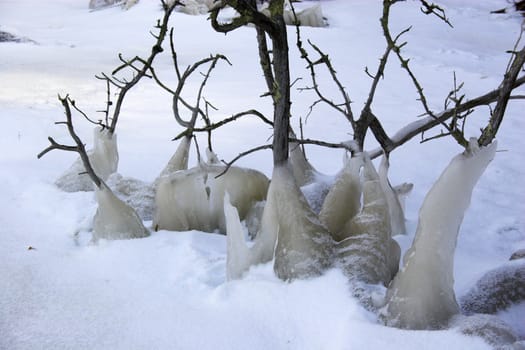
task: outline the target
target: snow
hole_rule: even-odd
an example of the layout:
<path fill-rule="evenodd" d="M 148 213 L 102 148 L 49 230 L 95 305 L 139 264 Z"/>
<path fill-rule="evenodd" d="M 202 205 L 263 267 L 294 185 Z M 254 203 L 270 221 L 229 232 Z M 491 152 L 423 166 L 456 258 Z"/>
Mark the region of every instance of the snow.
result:
<path fill-rule="evenodd" d="M 117 53 L 130 57 L 148 54 L 153 39 L 148 32 L 162 14 L 156 0 L 143 0 L 125 12 L 118 7 L 89 12 L 87 0 L 0 0 L 0 29 L 38 43 L 0 43 L 0 120 L 3 125 L 0 150 L 0 349 L 478 349 L 492 348 L 480 338 L 467 336 L 454 329 L 435 331 L 407 331 L 383 326 L 374 314 L 364 309 L 352 295 L 348 280 L 340 269 L 330 269 L 320 277 L 286 283 L 276 278 L 272 263 L 252 267 L 241 280 L 226 281 L 226 237 L 197 231 L 158 231 L 143 239 L 91 242 L 93 219 L 97 206 L 94 192 L 65 193 L 53 183 L 75 160 L 76 154 L 54 151 L 37 161 L 36 155 L 48 145 L 47 137 L 69 144 L 66 129 L 53 123 L 64 118 L 57 94 L 69 94 L 88 115 L 96 118 L 105 105 L 105 85 L 93 77 L 102 71 L 109 72 L 119 64 Z M 438 110 L 452 85 L 453 71 L 464 84 L 468 98 L 493 90 L 500 81 L 522 20 L 515 14 L 491 15 L 488 11 L 508 6 L 505 0 L 442 0 L 454 25 L 454 30 L 421 13 L 416 1 L 401 2 L 393 8 L 391 23 L 398 31 L 413 23 L 404 50 L 425 88 L 431 108 Z M 459 234 L 454 265 L 455 293 L 458 298 L 467 293 L 485 273 L 506 264 L 512 253 L 525 247 L 525 166 L 523 102 L 511 102 L 498 137 L 499 151 L 475 188 Z M 271 116 L 271 100 L 258 97 L 267 91 L 258 64 L 254 30 L 248 27 L 226 35 L 214 33 L 205 16 L 189 16 L 176 12 L 172 21 L 181 67 L 218 52 L 225 54 L 234 66 L 218 65 L 206 87 L 206 99 L 220 109 L 212 114 L 214 121 L 254 107 Z M 320 2 L 329 26 L 324 28 L 302 27 L 302 33 L 328 53 L 358 112 L 368 93 L 370 80 L 363 71 L 365 66 L 373 67 L 385 48 L 379 25 L 380 2 L 367 0 L 329 0 Z M 129 93 L 118 125 L 119 174 L 152 184 L 177 148 L 170 140 L 181 131 L 171 114 L 171 97 L 144 79 Z M 404 252 L 410 246 L 416 229 L 418 210 L 434 181 L 460 149 L 451 139 L 441 139 L 422 144 L 416 139 L 390 154 L 390 183 L 414 182 L 414 189 L 406 201 L 407 235 L 395 237 Z M 391 61 L 380 84 L 374 110 L 391 136 L 422 113 L 416 93 L 397 62 Z M 266 143 L 272 131 L 254 118 L 244 118 L 214 133 L 212 142 L 220 159 L 230 160 L 243 150 Z M 340 143 L 351 138 L 349 122 L 326 107 L 318 107 L 304 124 L 305 137 Z M 341 151 L 306 146 L 307 159 L 322 174 L 335 174 L 341 169 Z M 300 117 L 305 121 L 313 96 L 293 89 L 292 124 L 297 131 Z M 238 164 L 272 175 L 271 156 L 268 150 L 242 159 Z M 498 313 L 523 338 L 523 303 Z M 306 86 L 309 77 L 293 46 L 294 35 L 290 34 L 292 79 L 303 77 L 296 86 Z M 488 115 L 488 109 L 481 109 L 470 116 L 466 129 L 468 136 L 477 136 Z M 158 56 L 157 71 L 167 83 L 176 83 L 169 53 Z M 92 148 L 92 126 L 76 119 L 78 135 Z M 319 85 L 332 96 L 338 96 L 328 78 L 319 76 Z M 190 81 L 186 91 L 197 91 L 199 82 Z M 365 148 L 372 149 L 378 145 L 369 137 Z M 189 165 L 196 165 L 196 154 L 190 153 Z M 313 5 L 306 1 L 299 9 Z M 197 137 L 204 146 L 204 136 Z"/>

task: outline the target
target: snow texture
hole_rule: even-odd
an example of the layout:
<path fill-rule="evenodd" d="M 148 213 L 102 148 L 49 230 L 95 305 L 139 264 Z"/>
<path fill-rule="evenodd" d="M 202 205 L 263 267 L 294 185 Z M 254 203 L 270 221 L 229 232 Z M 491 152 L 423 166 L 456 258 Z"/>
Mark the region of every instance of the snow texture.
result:
<path fill-rule="evenodd" d="M 460 298 L 461 310 L 466 314 L 482 313 L 485 314 L 493 314 L 505 309 L 512 305 L 525 301 L 525 264 L 520 261 L 497 268 L 488 272 L 479 279 L 473 288 Z"/>
<path fill-rule="evenodd" d="M 460 226 L 470 201 L 474 187 L 488 165 L 494 157 L 497 145 L 495 141 L 487 147 L 479 149 L 475 139 L 470 142 L 469 149 L 453 158 L 427 195 L 420 210 L 417 230 L 412 246 L 404 255 L 403 266 L 388 289 L 387 304 L 383 314 L 388 325 L 411 329 L 443 328 L 452 316 L 460 312 L 455 296 L 453 270 L 455 249 Z"/>
<path fill-rule="evenodd" d="M 363 172 L 363 205 L 361 211 L 354 217 L 346 223 L 342 230 L 344 237 L 337 245 L 339 263 L 347 275 L 353 280 L 373 284 L 381 283 L 386 286 L 388 285 L 398 270 L 401 251 L 397 242 L 392 239 L 388 203 L 375 168 L 367 155 L 365 154 Z"/>
<path fill-rule="evenodd" d="M 161 177 L 156 188 L 155 201 L 156 205 L 153 223 L 153 227 L 157 230 L 163 229 L 176 231 L 197 230 L 208 232 L 213 232 L 217 230 L 222 233 L 226 232 L 223 206 L 225 193 L 229 192 L 231 203 L 237 208 L 242 221 L 255 203 L 265 199 L 268 188 L 269 180 L 265 175 L 255 170 L 236 167 L 230 167 L 227 172 L 218 177 L 227 168 L 216 165 L 201 165 L 186 171 L 178 171 L 169 176 Z"/>
<path fill-rule="evenodd" d="M 460 332 L 467 335 L 477 336 L 481 338 L 489 344 L 497 349 L 517 350 L 522 349 L 520 344 L 517 344 L 518 339 L 512 328 L 498 317 L 492 315 L 478 314 L 467 316 L 459 315 L 452 318 L 449 325 L 451 328 L 456 329 Z"/>
<path fill-rule="evenodd" d="M 151 221 L 153 217 L 155 202 L 155 190 L 154 185 L 131 177 L 123 177 L 120 173 L 115 173 L 110 176 L 106 182 L 107 186 L 112 189 L 113 192 L 116 196 L 134 209 L 143 221 Z"/>
<path fill-rule="evenodd" d="M 381 186 L 385 195 L 388 205 L 390 219 L 391 231 L 392 236 L 402 234 L 406 234 L 405 218 L 404 213 L 403 207 L 401 203 L 398 195 L 392 187 L 388 178 L 389 160 L 385 154 L 382 158 L 378 171 L 379 178 Z"/>
<path fill-rule="evenodd" d="M 93 227 L 93 240 L 96 241 L 100 239 L 122 239 L 143 238 L 149 236 L 149 232 L 144 226 L 142 221 L 134 209 L 115 196 L 111 190 L 103 183 L 101 187 L 95 191 L 98 205 L 97 211 L 94 218 Z"/>
<path fill-rule="evenodd" d="M 332 265 L 333 241 L 329 232 L 319 221 L 317 216 L 311 209 L 295 180 L 291 166 L 287 165 L 274 168 L 266 206 L 274 208 L 278 224 L 278 238 L 275 253 L 274 270 L 278 277 L 284 280 L 293 280 L 299 278 L 306 278 L 318 276 Z"/>
<path fill-rule="evenodd" d="M 0 350 L 66 349 L 158 350 L 322 350 L 436 350 L 495 349 L 479 337 L 464 334 L 455 329 L 412 331 L 385 326 L 354 297 L 348 279 L 339 268 L 328 269 L 321 277 L 287 283 L 275 277 L 272 262 L 253 266 L 238 280 L 226 281 L 227 236 L 194 231 L 158 231 L 143 239 L 90 241 L 97 204 L 94 192 L 64 193 L 52 182 L 75 161 L 76 153 L 52 151 L 39 161 L 35 155 L 48 145 L 47 136 L 69 144 L 66 129 L 54 124 L 64 113 L 56 94 L 71 94 L 89 116 L 104 116 L 95 112 L 106 107 L 106 88 L 94 75 L 112 71 L 121 63 L 116 54 L 121 51 L 124 59 L 149 56 L 153 39 L 149 33 L 162 15 L 159 0 L 143 0 L 126 12 L 118 6 L 90 12 L 87 0 L 0 0 L 0 30 L 39 44 L 0 42 L 0 149 Z M 403 36 L 403 52 L 422 84 L 430 108 L 438 112 L 453 82 L 453 72 L 463 84 L 465 99 L 471 99 L 498 87 L 523 20 L 519 13 L 493 14 L 489 11 L 507 6 L 508 0 L 439 0 L 455 28 L 442 25 L 435 17 L 421 15 L 420 1 L 400 1 L 395 4 L 389 21 L 395 34 L 413 24 L 412 30 Z M 465 295 L 485 273 L 501 266 L 515 251 L 525 248 L 525 165 L 525 121 L 522 101 L 511 100 L 497 137 L 501 149 L 476 186 L 469 209 L 462 224 L 454 260 L 455 295 Z M 206 99 L 220 110 L 209 110 L 213 122 L 251 108 L 269 116 L 273 112 L 271 99 L 258 97 L 268 89 L 262 76 L 253 28 L 243 27 L 227 35 L 214 32 L 206 16 L 190 16 L 175 12 L 172 16 L 175 43 L 181 68 L 211 54 L 222 53 L 230 59 L 232 66 L 217 66 L 206 87 Z M 363 67 L 375 68 L 386 46 L 378 20 L 381 15 L 381 1 L 359 0 L 328 0 L 320 2 L 330 26 L 325 28 L 301 27 L 303 42 L 310 40 L 328 54 L 357 112 L 366 101 L 371 82 Z M 183 130 L 172 120 L 172 96 L 162 91 L 152 79 L 144 79 L 128 93 L 118 126 L 119 174 L 152 184 L 179 145 L 168 141 Z M 418 211 L 429 188 L 460 148 L 447 136 L 420 144 L 417 136 L 392 153 L 389 174 L 393 186 L 401 181 L 414 182 L 414 190 L 406 201 L 407 236 L 395 236 L 404 253 L 409 247 L 416 231 Z M 303 129 L 305 137 L 339 144 L 352 133 L 348 120 L 319 103 L 310 114 L 309 107 L 317 98 L 312 90 L 297 91 L 296 87 L 310 85 L 309 73 L 294 46 L 295 37 L 290 35 L 290 62 L 293 78 L 300 78 L 292 89 L 292 128 L 299 130 L 299 117 L 309 115 Z M 381 120 L 387 134 L 392 136 L 407 123 L 428 121 L 415 98 L 413 85 L 393 56 L 378 87 L 372 108 Z M 257 120 L 243 118 L 234 125 L 213 131 L 213 147 L 227 161 L 243 151 L 267 143 L 272 131 Z M 341 169 L 342 150 L 305 145 L 310 163 L 325 174 L 334 175 Z M 167 41 L 155 61 L 156 74 L 171 87 L 177 82 Z M 524 340 L 525 302 L 497 313 Z M 239 159 L 238 166 L 256 169 L 270 177 L 273 164 L 269 150 Z M 487 120 L 489 108 L 482 108 L 470 115 L 464 128 L 467 134 L 477 134 Z M 319 70 L 319 88 L 337 103 L 340 93 L 324 70 Z M 76 130 L 92 149 L 92 124 L 75 120 Z M 185 88 L 191 101 L 200 87 L 201 79 L 188 80 Z M 365 150 L 378 147 L 371 135 L 367 136 Z M 385 286 L 375 285 L 377 302 L 383 297 Z M 207 133 L 197 133 L 199 144 L 207 144 Z M 299 10 L 316 2 L 293 3 Z M 196 154 L 190 152 L 189 165 L 197 162 Z M 523 86 L 515 94 L 525 94 Z"/>
<path fill-rule="evenodd" d="M 119 158 L 117 146 L 117 135 L 110 133 L 107 129 L 101 130 L 97 127 L 93 131 L 94 149 L 87 151 L 91 165 L 96 175 L 105 182 L 111 174 L 117 171 Z M 93 191 L 95 186 L 86 171 L 82 161 L 79 157 L 66 172 L 57 179 L 55 183 L 59 188 L 66 192 L 89 191 Z"/>

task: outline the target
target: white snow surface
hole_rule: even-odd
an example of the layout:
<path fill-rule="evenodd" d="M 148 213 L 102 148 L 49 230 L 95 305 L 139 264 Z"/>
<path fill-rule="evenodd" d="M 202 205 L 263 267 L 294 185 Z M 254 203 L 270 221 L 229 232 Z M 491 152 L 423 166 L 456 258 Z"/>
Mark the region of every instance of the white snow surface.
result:
<path fill-rule="evenodd" d="M 105 108 L 105 86 L 93 76 L 119 66 L 118 52 L 127 57 L 148 54 L 154 39 L 147 33 L 161 16 L 158 1 L 143 0 L 126 12 L 118 7 L 89 12 L 87 0 L 0 0 L 0 29 L 39 43 L 0 43 L 0 150 L 0 349 L 465 349 L 491 349 L 481 339 L 460 334 L 457 330 L 409 331 L 382 326 L 375 315 L 358 305 L 342 272 L 334 268 L 318 278 L 284 283 L 275 277 L 271 263 L 253 267 L 242 280 L 226 281 L 226 236 L 193 231 L 181 232 L 159 231 L 144 239 L 91 242 L 91 227 L 97 204 L 93 192 L 64 193 L 53 182 L 75 159 L 77 154 L 54 151 L 37 161 L 36 155 L 48 145 L 47 136 L 71 145 L 65 126 L 53 124 L 65 118 L 56 94 L 70 94 L 79 107 L 94 118 L 103 118 L 96 111 Z M 417 1 L 402 2 L 393 8 L 391 22 L 395 32 L 413 24 L 403 50 L 424 86 L 431 108 L 439 110 L 453 83 L 453 71 L 464 84 L 467 97 L 473 97 L 498 87 L 522 19 L 514 14 L 495 15 L 488 12 L 507 6 L 506 0 L 440 0 L 454 25 L 453 29 L 421 13 Z M 469 290 L 484 273 L 504 264 L 514 251 L 525 248 L 525 166 L 523 102 L 511 102 L 499 134 L 497 155 L 478 183 L 460 231 L 454 266 L 455 291 L 458 298 Z M 185 66 L 212 53 L 224 53 L 234 65 L 218 64 L 204 91 L 207 100 L 220 109 L 211 113 L 214 121 L 254 107 L 271 116 L 271 100 L 258 97 L 267 91 L 260 71 L 253 28 L 243 28 L 225 36 L 214 32 L 205 16 L 189 16 L 176 12 L 173 17 L 180 63 Z M 379 26 L 380 0 L 329 0 L 320 2 L 329 27 L 302 29 L 302 34 L 327 51 L 353 102 L 354 114 L 363 106 L 371 82 L 363 67 L 374 68 L 385 47 Z M 119 120 L 119 174 L 151 183 L 168 162 L 176 146 L 169 141 L 181 131 L 172 116 L 170 96 L 145 79 L 129 93 Z M 459 148 L 450 138 L 421 144 L 415 139 L 391 154 L 389 171 L 391 183 L 412 182 L 415 187 L 406 203 L 407 235 L 395 237 L 405 252 L 414 236 L 419 208 L 427 191 Z M 412 85 L 393 57 L 380 84 L 373 108 L 391 136 L 422 112 Z M 230 160 L 243 150 L 267 143 L 271 130 L 249 116 L 214 133 L 214 151 L 223 159 Z M 325 107 L 315 109 L 304 126 L 305 137 L 340 143 L 352 137 L 348 121 Z M 308 160 L 323 174 L 335 174 L 341 167 L 341 151 L 306 146 Z M 313 95 L 292 90 L 293 128 L 298 131 L 299 118 L 307 116 Z M 242 159 L 238 165 L 257 169 L 271 176 L 271 152 L 263 151 Z M 308 74 L 294 47 L 294 32 L 290 31 L 292 80 L 303 77 L 297 84 L 307 84 Z M 156 60 L 158 74 L 174 87 L 175 79 L 168 50 Z M 468 117 L 467 136 L 477 136 L 490 111 L 482 109 Z M 514 329 L 523 329 L 522 305 L 501 313 Z M 93 126 L 76 117 L 77 132 L 89 145 Z M 318 82 L 332 96 L 339 94 L 325 75 Z M 189 81 L 186 91 L 197 91 L 200 81 Z M 367 150 L 378 146 L 368 137 Z M 193 149 L 189 165 L 197 163 Z"/>

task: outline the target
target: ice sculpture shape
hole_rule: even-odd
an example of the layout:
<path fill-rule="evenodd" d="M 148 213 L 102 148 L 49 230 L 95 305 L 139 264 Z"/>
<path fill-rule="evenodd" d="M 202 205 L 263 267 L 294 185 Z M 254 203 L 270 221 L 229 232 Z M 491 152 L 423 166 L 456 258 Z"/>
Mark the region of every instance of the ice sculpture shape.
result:
<path fill-rule="evenodd" d="M 156 229 L 163 229 L 176 231 L 197 230 L 208 232 L 220 231 L 225 234 L 226 230 L 223 201 L 226 191 L 230 194 L 231 202 L 239 212 L 239 216 L 243 219 L 255 203 L 265 199 L 269 183 L 268 178 L 263 174 L 255 170 L 236 167 L 229 168 L 227 172 L 217 178 L 215 177 L 224 172 L 225 167 L 216 165 L 203 165 L 184 171 L 180 171 L 159 179 L 155 196 L 156 209 L 152 226 Z"/>
<path fill-rule="evenodd" d="M 290 150 L 289 161 L 291 165 L 293 175 L 296 180 L 298 186 L 301 187 L 311 184 L 315 181 L 317 173 L 314 167 L 309 163 L 304 154 L 302 148 L 299 144 L 294 142 L 290 142 L 289 147 Z M 295 136 L 291 131 L 291 136 L 295 138 Z"/>
<path fill-rule="evenodd" d="M 94 219 L 93 232 L 93 240 L 104 239 L 122 239 L 141 238 L 149 236 L 149 232 L 144 226 L 141 220 L 135 210 L 116 197 L 106 184 L 102 183 L 101 187 L 96 190 L 96 195 L 98 206 Z"/>
<path fill-rule="evenodd" d="M 159 178 L 171 175 L 175 172 L 180 170 L 184 170 L 188 169 L 188 165 L 189 151 L 191 143 L 191 137 L 184 137 L 180 142 L 175 153 L 170 159 L 165 167 L 161 172 L 159 176 L 155 182 L 157 183 Z"/>
<path fill-rule="evenodd" d="M 333 241 L 328 231 L 319 221 L 317 216 L 311 209 L 296 182 L 290 164 L 274 167 L 271 184 L 268 194 L 267 205 L 274 206 L 278 224 L 278 238 L 275 251 L 274 270 L 279 278 L 286 280 L 292 280 L 298 278 L 306 278 L 319 275 L 327 268 L 332 265 L 333 255 Z"/>
<path fill-rule="evenodd" d="M 94 131 L 94 149 L 87 152 L 91 164 L 96 174 L 104 181 L 113 173 L 117 171 L 119 157 L 118 154 L 116 134 L 110 133 L 108 129 L 101 130 L 97 127 Z M 85 172 L 85 168 L 80 158 L 78 158 L 67 171 L 56 180 L 55 184 L 61 189 L 67 192 L 88 191 L 94 191 L 94 186 L 90 178 Z"/>
<path fill-rule="evenodd" d="M 357 214 L 361 207 L 361 189 L 360 170 L 363 164 L 363 159 L 362 155 L 356 155 L 349 160 L 345 159 L 343 170 L 337 176 L 334 184 L 328 193 L 324 201 L 323 205 L 319 214 L 319 218 L 323 224 L 327 227 L 336 241 L 342 241 L 347 235 L 343 230 L 345 224 Z"/>
<path fill-rule="evenodd" d="M 388 204 L 377 173 L 367 155 L 364 159 L 363 176 L 364 180 L 363 189 L 363 206 L 360 212 L 352 219 L 347 222 L 342 230 L 345 234 L 344 239 L 337 244 L 339 262 L 346 274 L 352 279 L 371 284 L 381 283 L 387 285 L 398 270 L 400 255 L 399 245 L 392 239 Z"/>
<path fill-rule="evenodd" d="M 410 329 L 427 329 L 444 327 L 452 316 L 458 313 L 459 309 L 453 290 L 453 266 L 457 237 L 464 214 L 469 205 L 474 186 L 494 156 L 496 149 L 496 142 L 479 149 L 475 139 L 470 142 L 469 149 L 453 158 L 450 163 L 429 191 L 419 212 L 419 220 L 415 238 L 411 247 L 404 256 L 404 265 L 388 289 L 386 305 L 382 311 L 382 316 L 388 325 Z"/>
<path fill-rule="evenodd" d="M 400 201 L 397 195 L 391 185 L 388 179 L 389 161 L 387 157 L 383 155 L 378 171 L 379 178 L 381 186 L 383 189 L 388 205 L 391 226 L 391 230 L 392 235 L 405 234 L 406 230 L 404 212 Z"/>
<path fill-rule="evenodd" d="M 227 192 L 224 201 L 224 206 L 227 234 L 227 280 L 239 279 L 251 266 L 272 261 L 274 254 L 275 244 L 277 239 L 278 229 L 278 223 L 275 214 L 275 209 L 271 203 L 266 205 L 263 213 L 261 227 L 251 247 L 248 247 L 244 239 L 244 232 L 243 227 L 240 221 L 237 209 L 230 204 L 230 198 Z"/>

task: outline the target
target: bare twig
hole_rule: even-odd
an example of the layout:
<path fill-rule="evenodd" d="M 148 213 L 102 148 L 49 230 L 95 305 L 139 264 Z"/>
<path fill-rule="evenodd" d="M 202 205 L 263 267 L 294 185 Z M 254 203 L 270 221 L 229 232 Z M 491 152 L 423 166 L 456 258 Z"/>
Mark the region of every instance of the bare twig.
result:
<path fill-rule="evenodd" d="M 79 154 L 88 175 L 99 189 L 102 185 L 102 181 L 95 172 L 90 163 L 84 144 L 76 133 L 73 125 L 70 104 L 72 105 L 72 101 L 67 94 L 65 98 L 58 97 L 64 108 L 66 116 L 66 123 L 68 131 L 76 146 L 63 145 L 56 142 L 52 137 L 47 137 L 51 145 L 37 155 L 39 159 L 50 151 L 56 149 L 68 151 L 73 151 Z"/>

